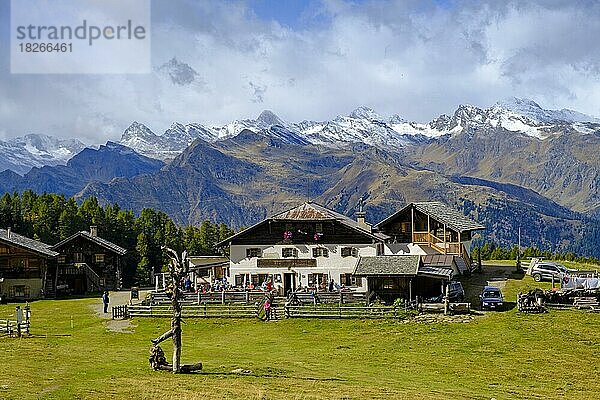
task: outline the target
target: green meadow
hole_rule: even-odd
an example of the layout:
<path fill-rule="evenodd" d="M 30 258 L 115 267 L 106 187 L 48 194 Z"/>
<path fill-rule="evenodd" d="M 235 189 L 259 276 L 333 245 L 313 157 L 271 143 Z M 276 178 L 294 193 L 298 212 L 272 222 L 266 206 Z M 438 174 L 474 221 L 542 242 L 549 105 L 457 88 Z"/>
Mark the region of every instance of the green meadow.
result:
<path fill-rule="evenodd" d="M 32 338 L 0 337 L 0 398 L 5 399 L 292 399 L 391 399 L 599 399 L 600 315 L 584 311 L 554 311 L 540 315 L 520 314 L 514 307 L 502 312 L 479 313 L 471 322 L 429 323 L 382 320 L 284 320 L 276 322 L 222 319 L 186 319 L 183 328 L 182 362 L 204 362 L 204 372 L 191 375 L 177 375 L 150 370 L 147 359 L 151 340 L 168 329 L 169 319 L 135 319 L 119 333 L 106 328 L 113 323 L 99 317 L 95 312 L 99 298 L 32 302 Z M 514 275 L 506 267 L 505 298 L 512 303 L 520 290 L 537 285 L 528 277 Z M 14 304 L 0 305 L 0 320 L 14 315 Z M 476 275 L 464 287 L 477 288 Z M 170 344 L 167 340 L 162 347 L 170 357 Z"/>

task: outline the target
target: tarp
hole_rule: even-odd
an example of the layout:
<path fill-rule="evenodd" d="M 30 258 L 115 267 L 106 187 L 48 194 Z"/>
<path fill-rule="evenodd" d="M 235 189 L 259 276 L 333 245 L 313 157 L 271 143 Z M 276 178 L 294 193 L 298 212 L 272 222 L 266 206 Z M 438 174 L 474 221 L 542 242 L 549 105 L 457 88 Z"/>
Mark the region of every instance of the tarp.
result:
<path fill-rule="evenodd" d="M 598 278 L 575 277 L 565 276 L 562 281 L 561 287 L 567 289 L 596 289 L 600 288 L 600 279 Z"/>

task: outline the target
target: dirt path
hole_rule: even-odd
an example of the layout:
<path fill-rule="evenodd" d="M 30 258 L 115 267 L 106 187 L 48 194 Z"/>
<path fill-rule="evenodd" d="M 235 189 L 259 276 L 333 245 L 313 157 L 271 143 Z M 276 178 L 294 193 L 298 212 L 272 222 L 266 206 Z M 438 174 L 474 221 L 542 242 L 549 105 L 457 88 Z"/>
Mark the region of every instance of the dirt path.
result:
<path fill-rule="evenodd" d="M 95 303 L 91 306 L 99 318 L 105 320 L 104 324 L 107 330 L 114 332 L 127 333 L 132 333 L 135 327 L 129 318 L 124 320 L 119 319 L 113 320 L 111 309 L 113 306 L 129 304 L 130 298 L 130 291 L 111 291 L 109 294 L 109 309 L 107 313 L 103 313 L 103 303 L 101 298 L 99 297 Z M 140 291 L 140 299 L 144 298 L 149 291 Z"/>

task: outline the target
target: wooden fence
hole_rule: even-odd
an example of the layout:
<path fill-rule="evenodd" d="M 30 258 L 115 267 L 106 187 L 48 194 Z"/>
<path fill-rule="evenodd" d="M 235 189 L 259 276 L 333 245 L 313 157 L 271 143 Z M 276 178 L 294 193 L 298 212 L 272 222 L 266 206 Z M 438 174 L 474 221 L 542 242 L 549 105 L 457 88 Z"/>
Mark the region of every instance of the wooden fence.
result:
<path fill-rule="evenodd" d="M 253 303 L 264 301 L 265 297 L 265 292 L 259 291 L 223 291 L 219 292 L 195 293 L 184 293 L 180 302 L 182 304 L 194 305 L 193 304 L 199 305 L 207 303 L 214 304 L 239 303 L 242 304 L 255 304 Z M 167 293 L 161 292 L 155 292 L 150 294 L 150 303 L 154 305 L 166 305 L 171 303 L 171 300 Z M 285 302 L 285 298 L 275 298 L 281 302 Z"/>
<path fill-rule="evenodd" d="M 112 307 L 112 319 L 124 319 L 128 318 L 128 305 L 118 305 L 120 306 L 116 306 Z"/>
<path fill-rule="evenodd" d="M 232 304 L 227 304 L 221 305 L 204 303 L 199 305 L 187 304 L 182 305 L 182 317 L 187 318 L 258 318 L 258 305 Z M 168 305 L 129 305 L 127 308 L 127 313 L 129 317 L 172 317 L 172 307 Z"/>
<path fill-rule="evenodd" d="M 308 292 L 298 292 L 294 293 L 290 296 L 289 300 L 297 305 L 310 304 L 331 304 L 336 303 L 340 304 L 359 303 L 365 303 L 367 300 L 366 293 L 362 292 L 346 291 L 339 291 L 337 292 L 318 292 L 314 293 Z"/>
<path fill-rule="evenodd" d="M 358 318 L 363 319 L 378 318 L 397 318 L 404 314 L 405 309 L 402 307 L 394 307 L 390 306 L 384 307 L 350 306 L 334 306 L 318 307 L 312 306 L 284 306 L 284 314 L 286 318 L 316 318 L 323 319 L 327 318 L 342 319 Z"/>
<path fill-rule="evenodd" d="M 17 321 L 9 320 L 0 320 L 0 332 L 5 333 L 3 334 L 22 336 L 23 333 L 29 334 L 30 322 L 28 321 L 18 323 Z"/>
<path fill-rule="evenodd" d="M 261 291 L 222 291 L 220 292 L 196 293 L 184 293 L 180 302 L 183 304 L 194 305 L 192 304 L 200 305 L 205 303 L 214 304 L 223 304 L 230 303 L 251 304 L 264 301 L 265 297 L 265 292 Z M 336 303 L 342 304 L 366 302 L 366 293 L 362 292 L 347 291 L 325 292 L 314 293 L 308 292 L 297 292 L 292 294 L 289 299 L 282 297 L 275 297 L 275 302 L 283 304 L 288 300 L 301 304 Z M 150 296 L 150 304 L 155 305 L 166 305 L 170 304 L 171 300 L 167 293 L 163 292 L 153 292 Z"/>
<path fill-rule="evenodd" d="M 396 307 L 392 306 L 345 306 L 329 304 L 325 305 L 294 305 L 288 304 L 281 306 L 274 304 L 271 309 L 272 319 L 287 318 L 333 318 L 342 319 L 359 318 L 364 319 L 399 318 L 403 316 L 408 308 L 403 306 Z M 256 318 L 263 319 L 264 315 L 263 303 L 260 302 L 252 305 L 238 304 L 208 304 L 194 305 L 186 304 L 182 305 L 182 317 L 187 318 Z M 172 317 L 172 308 L 168 305 L 126 305 L 127 310 L 120 315 L 131 317 L 144 317 L 167 318 Z M 114 316 L 117 307 L 113 307 Z"/>

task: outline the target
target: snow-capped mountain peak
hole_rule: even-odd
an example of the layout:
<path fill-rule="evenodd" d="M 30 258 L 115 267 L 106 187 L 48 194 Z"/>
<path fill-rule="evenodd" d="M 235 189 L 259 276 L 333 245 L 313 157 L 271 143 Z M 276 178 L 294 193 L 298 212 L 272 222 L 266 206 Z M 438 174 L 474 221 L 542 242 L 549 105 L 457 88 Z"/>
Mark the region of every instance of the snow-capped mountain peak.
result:
<path fill-rule="evenodd" d="M 145 125 L 134 120 L 129 127 L 125 130 L 121 138 L 121 142 L 127 141 L 135 139 L 146 139 L 156 137 L 157 135 Z"/>
<path fill-rule="evenodd" d="M 569 123 L 585 122 L 596 123 L 600 123 L 600 119 L 592 116 L 568 109 L 554 110 L 543 109 L 536 101 L 514 97 L 498 101 L 492 108 L 499 108 L 519 114 L 527 117 L 538 124 Z"/>
<path fill-rule="evenodd" d="M 41 134 L 28 134 L 24 136 L 12 138 L 7 141 L 0 141 L 0 163 L 2 170 L 9 169 L 20 174 L 24 174 L 34 167 L 40 167 L 46 165 L 64 165 L 71 158 L 85 148 L 85 144 L 76 139 L 62 139 L 47 135 Z"/>
<path fill-rule="evenodd" d="M 271 137 L 288 143 L 303 144 L 315 144 L 332 147 L 344 146 L 349 143 L 362 143 L 389 149 L 397 149 L 413 144 L 431 141 L 441 136 L 456 135 L 466 132 L 478 132 L 493 135 L 499 129 L 525 135 L 543 140 L 551 136 L 567 132 L 586 134 L 600 132 L 600 120 L 571 110 L 546 110 L 534 101 L 520 98 L 511 98 L 499 102 L 488 108 L 482 108 L 468 104 L 462 104 L 450 115 L 443 114 L 427 123 L 410 122 L 395 114 L 390 117 L 382 116 L 369 107 L 361 106 L 346 115 L 341 115 L 327 121 L 315 121 L 307 120 L 297 123 L 286 123 L 270 110 L 263 110 L 256 119 L 245 119 L 237 120 L 219 127 L 206 127 L 200 124 L 188 124 L 174 123 L 159 137 L 142 124 L 134 123 L 127 129 L 120 143 L 130 146 L 143 154 L 164 159 L 172 158 L 174 154 L 181 151 L 197 138 L 210 142 L 231 138 L 246 130 L 256 133 L 263 137 Z"/>
<path fill-rule="evenodd" d="M 271 111 L 269 110 L 265 110 L 260 113 L 260 114 L 256 120 L 256 122 L 260 125 L 264 125 L 268 127 L 275 125 L 285 126 L 285 123 L 275 114 Z"/>
<path fill-rule="evenodd" d="M 348 117 L 355 119 L 361 119 L 381 121 L 385 119 L 372 109 L 368 107 L 364 106 L 360 106 L 351 112 Z"/>

